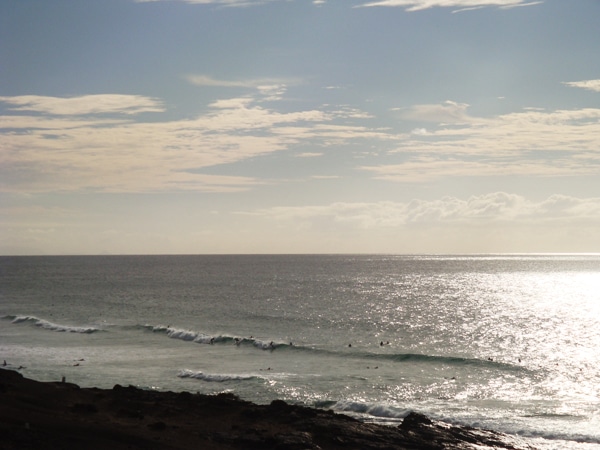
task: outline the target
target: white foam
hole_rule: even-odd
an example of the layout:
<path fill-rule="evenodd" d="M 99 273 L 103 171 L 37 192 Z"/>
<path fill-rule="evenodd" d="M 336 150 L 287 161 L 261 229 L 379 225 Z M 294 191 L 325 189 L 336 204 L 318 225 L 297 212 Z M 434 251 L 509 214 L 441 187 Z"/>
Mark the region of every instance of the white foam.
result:
<path fill-rule="evenodd" d="M 407 409 L 400 409 L 394 408 L 388 405 L 377 403 L 366 403 L 351 401 L 338 401 L 332 408 L 333 410 L 347 412 L 363 414 L 375 417 L 399 419 L 404 418 L 411 412 Z"/>
<path fill-rule="evenodd" d="M 255 340 L 253 343 L 254 346 L 260 349 L 265 350 L 273 350 L 278 346 L 272 340 L 268 343 L 259 340 Z"/>
<path fill-rule="evenodd" d="M 175 339 L 179 339 L 185 341 L 189 341 L 206 344 L 210 344 L 220 339 L 212 336 L 201 333 L 196 331 L 183 329 L 173 328 L 169 326 L 160 326 L 155 326 L 151 327 L 153 332 L 164 332 L 169 337 Z"/>
<path fill-rule="evenodd" d="M 88 334 L 101 330 L 98 328 L 92 327 L 88 327 L 72 326 L 56 324 L 33 316 L 17 316 L 11 321 L 15 324 L 25 322 L 32 322 L 35 326 L 52 331 L 62 332 L 81 333 Z"/>
<path fill-rule="evenodd" d="M 246 374 L 207 374 L 200 371 L 194 371 L 185 369 L 180 371 L 177 377 L 184 378 L 191 378 L 198 379 L 209 382 L 218 382 L 235 381 L 248 380 L 258 378 L 254 375 Z"/>

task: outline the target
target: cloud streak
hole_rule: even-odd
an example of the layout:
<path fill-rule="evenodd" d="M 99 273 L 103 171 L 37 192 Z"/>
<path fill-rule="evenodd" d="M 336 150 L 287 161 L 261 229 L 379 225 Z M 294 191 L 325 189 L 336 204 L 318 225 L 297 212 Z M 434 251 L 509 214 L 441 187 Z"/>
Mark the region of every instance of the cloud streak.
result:
<path fill-rule="evenodd" d="M 497 192 L 478 196 L 472 196 L 466 199 L 447 197 L 435 200 L 414 200 L 407 202 L 390 202 L 356 203 L 338 202 L 321 206 L 277 207 L 244 213 L 254 215 L 264 216 L 271 220 L 310 224 L 322 223 L 325 219 L 332 223 L 347 224 L 360 229 L 373 229 L 390 228 L 417 225 L 462 225 L 471 224 L 475 226 L 493 223 L 531 223 L 539 221 L 553 222 L 560 221 L 568 223 L 581 221 L 591 223 L 600 219 L 600 197 L 592 198 L 579 198 L 561 195 L 552 195 L 542 201 L 536 202 L 519 195 L 502 192 Z"/>
<path fill-rule="evenodd" d="M 464 103 L 459 103 L 451 101 L 447 101 L 442 104 L 429 104 L 415 105 L 404 110 L 398 109 L 401 113 L 401 117 L 408 120 L 432 122 L 443 124 L 464 124 L 474 121 L 466 112 L 469 105 Z"/>
<path fill-rule="evenodd" d="M 257 89 L 265 87 L 278 86 L 285 86 L 291 84 L 297 84 L 298 80 L 287 80 L 271 78 L 239 80 L 224 80 L 218 79 L 205 75 L 188 75 L 184 78 L 190 83 L 197 86 L 216 87 L 241 88 L 246 88 Z"/>
<path fill-rule="evenodd" d="M 350 140 L 386 138 L 385 133 L 367 130 L 364 126 L 338 125 L 337 120 L 347 121 L 360 114 L 353 110 L 330 110 L 314 109 L 284 112 L 260 106 L 261 101 L 270 96 L 259 92 L 256 97 L 241 97 L 218 100 L 207 106 L 206 111 L 191 119 L 168 121 L 137 122 L 119 119 L 122 113 L 156 111 L 159 103 L 153 99 L 130 97 L 120 102 L 94 102 L 89 106 L 85 102 L 98 99 L 94 96 L 66 99 L 46 97 L 3 97 L 1 101 L 20 112 L 27 111 L 33 114 L 0 116 L 0 145 L 3 149 L 0 159 L 0 187 L 6 192 L 76 191 L 108 192 L 217 191 L 227 192 L 245 190 L 268 181 L 249 177 L 203 175 L 203 169 L 219 165 L 231 164 L 286 149 L 302 141 L 315 141 L 321 145 L 342 144 Z M 101 116 L 112 112 L 117 117 Z"/>
<path fill-rule="evenodd" d="M 289 157 L 314 158 L 324 156 L 327 149 L 346 149 L 345 161 L 374 178 L 391 182 L 427 183 L 442 179 L 464 177 L 564 177 L 600 175 L 600 109 L 589 108 L 551 111 L 531 109 L 484 119 L 468 114 L 468 104 L 451 101 L 438 105 L 424 104 L 398 109 L 402 121 L 427 122 L 428 126 L 406 133 L 390 128 L 374 128 L 367 125 L 375 118 L 371 114 L 348 106 L 341 107 L 333 105 L 301 110 L 278 110 L 276 102 L 265 108 L 265 101 L 274 98 L 273 91 L 257 89 L 249 96 L 223 98 L 206 105 L 205 111 L 192 118 L 168 121 L 144 121 L 134 113 L 165 111 L 161 101 L 150 97 L 113 95 L 66 98 L 31 96 L 4 97 L 0 99 L 14 114 L 0 115 L 0 141 L 3 151 L 0 155 L 0 188 L 10 192 L 69 191 L 120 192 L 199 191 L 239 191 L 272 181 L 242 176 L 207 176 L 206 168 L 232 164 L 286 150 L 294 150 Z M 328 170 L 331 177 L 340 176 L 333 168 Z M 365 145 L 378 151 L 361 152 Z"/>
<path fill-rule="evenodd" d="M 436 7 L 449 8 L 457 8 L 454 12 L 474 10 L 486 7 L 497 7 L 501 9 L 538 5 L 543 3 L 543 0 L 530 1 L 524 0 L 379 0 L 365 3 L 357 7 L 372 7 L 376 6 L 395 7 L 402 7 L 407 11 L 418 11 Z M 244 7 L 262 5 L 278 1 L 287 1 L 285 0 L 135 0 L 136 3 L 143 3 L 163 1 L 178 1 L 182 3 L 204 5 L 213 4 L 228 7 Z M 313 0 L 313 5 L 320 6 L 327 2 L 324 0 Z"/>
<path fill-rule="evenodd" d="M 562 83 L 566 85 L 572 87 L 580 88 L 588 90 L 595 92 L 600 92 L 600 79 L 595 79 L 593 80 L 588 80 L 573 82 L 564 82 Z"/>
<path fill-rule="evenodd" d="M 145 3 L 161 1 L 178 1 L 183 3 L 194 4 L 211 4 L 220 5 L 228 7 L 245 7 L 250 6 L 261 5 L 280 0 L 135 0 L 136 3 Z"/>
<path fill-rule="evenodd" d="M 365 165 L 361 168 L 372 173 L 375 177 L 383 180 L 409 183 L 428 182 L 442 178 L 468 176 L 472 177 L 509 176 L 559 177 L 600 175 L 600 155 L 596 152 L 600 145 L 600 109 L 588 108 L 573 110 L 544 111 L 532 109 L 485 119 L 469 117 L 466 113 L 466 109 L 453 102 L 448 110 L 446 106 L 418 105 L 404 111 L 404 118 L 433 122 L 439 121 L 436 128 L 416 128 L 391 153 L 402 157 L 402 162 L 373 165 Z"/>
<path fill-rule="evenodd" d="M 541 4 L 542 1 L 529 2 L 526 0 L 380 0 L 366 3 L 360 6 L 365 7 L 374 7 L 378 6 L 391 7 L 403 7 L 406 11 L 413 12 L 437 7 L 448 8 L 458 8 L 458 10 L 466 10 L 477 9 L 483 7 L 498 7 L 503 9 L 521 6 L 531 6 Z"/>
<path fill-rule="evenodd" d="M 122 114 L 131 115 L 148 112 L 161 112 L 165 110 L 162 102 L 158 99 L 137 95 L 101 94 L 97 95 L 87 95 L 69 98 L 64 98 L 45 96 L 29 95 L 9 97 L 0 97 L 0 102 L 7 104 L 12 111 L 28 111 L 54 115 Z"/>

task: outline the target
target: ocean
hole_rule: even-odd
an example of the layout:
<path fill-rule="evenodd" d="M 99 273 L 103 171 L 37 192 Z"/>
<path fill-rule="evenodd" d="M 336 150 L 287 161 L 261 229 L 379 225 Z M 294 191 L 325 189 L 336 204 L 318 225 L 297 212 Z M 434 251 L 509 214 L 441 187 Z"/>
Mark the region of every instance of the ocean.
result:
<path fill-rule="evenodd" d="M 516 435 L 543 449 L 600 449 L 600 255 L 218 255 L 190 256 L 78 256 L 0 257 L 0 364 L 39 381 L 65 380 L 87 387 L 112 388 L 116 383 L 150 389 L 207 393 L 231 392 L 252 402 L 267 403 L 275 399 L 343 412 L 367 421 L 395 425 L 412 410 L 449 423 L 482 427 Z"/>

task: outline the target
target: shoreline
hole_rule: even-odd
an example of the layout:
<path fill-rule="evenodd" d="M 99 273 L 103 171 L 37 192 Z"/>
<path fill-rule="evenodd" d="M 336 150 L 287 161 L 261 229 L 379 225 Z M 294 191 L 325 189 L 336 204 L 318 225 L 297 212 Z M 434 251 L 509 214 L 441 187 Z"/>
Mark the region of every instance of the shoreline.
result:
<path fill-rule="evenodd" d="M 249 449 L 363 449 L 367 450 L 396 449 L 459 449 L 488 448 L 522 450 L 535 448 L 514 437 L 497 432 L 436 422 L 419 413 L 411 413 L 398 427 L 365 423 L 348 416 L 330 411 L 289 404 L 278 399 L 267 405 L 258 405 L 238 398 L 232 394 L 213 395 L 152 391 L 116 385 L 111 389 L 85 388 L 64 381 L 40 382 L 26 378 L 17 371 L 2 369 L 0 373 L 0 430 L 2 438 L 0 447 L 8 449 L 39 448 L 53 449 L 78 447 L 92 449 L 179 449 L 200 448 L 208 450 Z"/>

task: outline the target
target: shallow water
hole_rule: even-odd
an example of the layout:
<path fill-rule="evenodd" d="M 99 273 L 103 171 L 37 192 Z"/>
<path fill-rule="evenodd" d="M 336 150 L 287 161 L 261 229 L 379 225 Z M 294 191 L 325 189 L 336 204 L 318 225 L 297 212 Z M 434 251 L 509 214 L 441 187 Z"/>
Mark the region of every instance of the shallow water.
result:
<path fill-rule="evenodd" d="M 600 448 L 600 296 L 600 255 L 486 255 L 478 256 L 148 256 L 88 257 L 0 257 L 0 359 L 30 378 L 45 380 L 66 379 L 84 386 L 111 387 L 117 383 L 167 390 L 189 390 L 209 393 L 231 391 L 248 400 L 264 403 L 276 398 L 344 411 L 375 422 L 396 423 L 412 409 L 449 422 L 480 426 L 536 439 L 535 444 L 549 448 Z"/>

